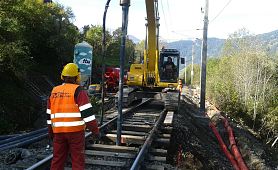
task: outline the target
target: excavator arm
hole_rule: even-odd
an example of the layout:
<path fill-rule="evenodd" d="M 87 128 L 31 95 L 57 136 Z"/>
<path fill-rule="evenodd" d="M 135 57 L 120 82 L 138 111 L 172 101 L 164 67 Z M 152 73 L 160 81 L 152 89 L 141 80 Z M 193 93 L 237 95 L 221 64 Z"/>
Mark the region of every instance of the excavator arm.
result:
<path fill-rule="evenodd" d="M 147 65 L 147 70 L 150 71 L 155 71 L 155 65 L 157 64 L 156 57 L 156 53 L 158 45 L 157 44 L 157 33 L 158 19 L 156 15 L 158 13 L 157 10 L 159 9 L 156 9 L 157 5 L 155 4 L 157 0 L 145 0 L 147 17 L 147 48 L 146 50 L 144 63 L 148 64 Z"/>
<path fill-rule="evenodd" d="M 179 64 L 179 51 L 172 49 L 163 49 L 160 55 L 159 48 L 159 21 L 158 4 L 158 0 L 145 0 L 147 19 L 146 17 L 147 23 L 147 28 L 144 55 L 144 64 L 132 64 L 130 67 L 130 72 L 128 73 L 128 77 L 127 82 L 128 88 L 124 89 L 124 102 L 127 107 L 130 103 L 134 100 L 146 97 L 151 95 L 155 93 L 149 93 L 154 91 L 158 92 L 165 88 L 171 89 L 175 89 L 178 85 L 177 80 L 178 75 L 173 78 L 169 79 L 164 78 L 160 80 L 160 75 L 162 75 L 159 68 L 162 66 L 164 61 L 169 57 L 174 58 Z M 165 99 L 165 104 L 170 101 L 174 101 L 169 99 Z M 142 89 L 149 89 L 143 92 Z M 177 63 L 177 71 L 179 65 Z M 169 94 L 164 98 L 168 98 Z M 173 97 L 177 98 L 174 94 Z"/>

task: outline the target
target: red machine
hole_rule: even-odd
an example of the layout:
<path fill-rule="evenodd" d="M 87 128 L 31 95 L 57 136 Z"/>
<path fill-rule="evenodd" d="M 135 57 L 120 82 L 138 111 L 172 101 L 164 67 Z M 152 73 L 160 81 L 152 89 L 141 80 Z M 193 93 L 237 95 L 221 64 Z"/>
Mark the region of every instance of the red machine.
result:
<path fill-rule="evenodd" d="M 120 73 L 120 68 L 108 67 L 107 66 L 105 74 L 106 82 L 107 92 L 117 92 L 118 90 L 119 79 Z M 126 83 L 127 79 L 126 75 L 125 73 L 124 79 L 124 83 Z"/>
<path fill-rule="evenodd" d="M 106 92 L 110 93 L 114 93 L 118 91 L 119 78 L 120 74 L 120 68 L 110 67 L 106 67 L 106 71 L 104 77 L 105 75 L 106 83 Z M 95 83 L 90 85 L 88 91 L 90 96 L 91 95 L 96 95 L 101 93 L 101 84 Z M 126 73 L 124 76 L 124 84 L 126 83 L 127 79 Z M 97 79 L 101 80 L 101 74 L 98 74 L 97 77 L 98 77 Z"/>
<path fill-rule="evenodd" d="M 120 70 L 119 68 L 107 67 L 106 70 L 105 75 L 104 75 L 106 79 L 106 83 L 107 91 L 110 92 L 116 92 L 118 89 L 119 78 Z"/>

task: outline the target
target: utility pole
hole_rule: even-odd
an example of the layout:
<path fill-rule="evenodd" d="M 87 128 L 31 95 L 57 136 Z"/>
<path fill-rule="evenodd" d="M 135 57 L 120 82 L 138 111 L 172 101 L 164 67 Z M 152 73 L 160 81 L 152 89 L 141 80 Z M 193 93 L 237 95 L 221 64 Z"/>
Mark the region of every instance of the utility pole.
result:
<path fill-rule="evenodd" d="M 124 66 L 125 52 L 126 38 L 127 34 L 128 16 L 128 12 L 130 4 L 130 0 L 120 0 L 120 4 L 122 7 L 122 34 L 121 38 L 120 57 L 120 74 L 119 87 L 118 104 L 118 108 L 117 127 L 117 136 L 116 145 L 119 146 L 121 145 L 121 139 L 122 121 L 122 109 L 123 93 L 124 75 Z"/>
<path fill-rule="evenodd" d="M 186 56 L 185 57 L 185 63 L 184 72 L 184 76 L 185 84 L 184 84 L 186 87 L 186 82 L 187 76 L 186 69 L 187 65 Z"/>
<path fill-rule="evenodd" d="M 105 69 L 106 65 L 105 64 L 106 48 L 106 32 L 105 34 L 106 26 L 106 16 L 109 5 L 109 4 L 111 0 L 107 0 L 105 7 L 104 13 L 103 16 L 103 22 L 102 39 L 102 85 L 101 102 L 102 100 L 101 107 L 101 116 L 100 125 L 104 124 L 103 123 L 104 109 L 104 105 L 105 89 L 105 79 L 104 75 L 105 73 Z"/>
<path fill-rule="evenodd" d="M 194 47 L 195 45 L 195 41 L 193 41 L 192 44 L 192 57 L 191 61 L 192 59 L 191 66 L 191 82 L 190 83 L 192 87 L 193 85 L 193 78 L 194 74 L 193 69 L 194 59 L 195 51 Z"/>
<path fill-rule="evenodd" d="M 208 12 L 209 0 L 206 0 L 205 9 L 204 22 L 203 33 L 202 50 L 202 54 L 201 71 L 201 78 L 200 85 L 201 89 L 200 96 L 200 111 L 204 113 L 205 111 L 205 102 L 206 84 L 206 72 L 207 54 L 207 39 L 208 21 Z"/>

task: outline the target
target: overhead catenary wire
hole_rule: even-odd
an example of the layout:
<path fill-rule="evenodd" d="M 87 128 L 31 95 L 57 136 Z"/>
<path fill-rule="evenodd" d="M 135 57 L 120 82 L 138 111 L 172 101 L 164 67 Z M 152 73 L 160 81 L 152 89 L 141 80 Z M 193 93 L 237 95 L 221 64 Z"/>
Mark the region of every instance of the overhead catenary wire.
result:
<path fill-rule="evenodd" d="M 161 7 L 164 19 L 166 29 L 167 35 L 168 36 L 169 36 L 169 32 L 168 25 L 166 19 L 165 13 L 162 0 L 161 1 Z"/>
<path fill-rule="evenodd" d="M 217 18 L 218 18 L 225 9 L 231 2 L 233 0 L 229 0 L 226 4 L 219 12 L 210 22 L 210 24 Z"/>
<path fill-rule="evenodd" d="M 167 3 L 167 8 L 170 18 L 169 16 L 170 25 L 174 24 L 172 22 L 172 18 L 171 20 L 172 16 L 170 10 L 169 4 L 168 0 L 166 1 Z"/>

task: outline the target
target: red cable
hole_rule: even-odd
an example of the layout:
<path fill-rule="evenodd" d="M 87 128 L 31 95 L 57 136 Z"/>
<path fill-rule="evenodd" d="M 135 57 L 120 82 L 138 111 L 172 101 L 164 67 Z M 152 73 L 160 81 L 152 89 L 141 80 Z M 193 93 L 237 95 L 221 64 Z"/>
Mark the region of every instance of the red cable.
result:
<path fill-rule="evenodd" d="M 177 158 L 177 167 L 180 167 L 181 162 L 182 158 L 182 152 L 181 145 L 179 145 L 178 153 Z"/>
<path fill-rule="evenodd" d="M 211 128 L 217 139 L 222 150 L 231 163 L 235 170 L 240 170 L 240 169 L 236 161 L 233 156 L 228 150 L 227 147 L 224 142 L 222 138 L 216 128 L 214 124 L 210 122 L 209 125 Z"/>
<path fill-rule="evenodd" d="M 245 163 L 242 157 L 240 152 L 239 151 L 235 141 L 235 138 L 234 137 L 232 128 L 230 127 L 228 122 L 227 119 L 223 118 L 222 121 L 223 119 L 224 127 L 225 127 L 227 131 L 229 136 L 229 140 L 231 147 L 232 154 L 234 155 L 237 162 L 241 170 L 248 170 L 248 168 Z"/>

